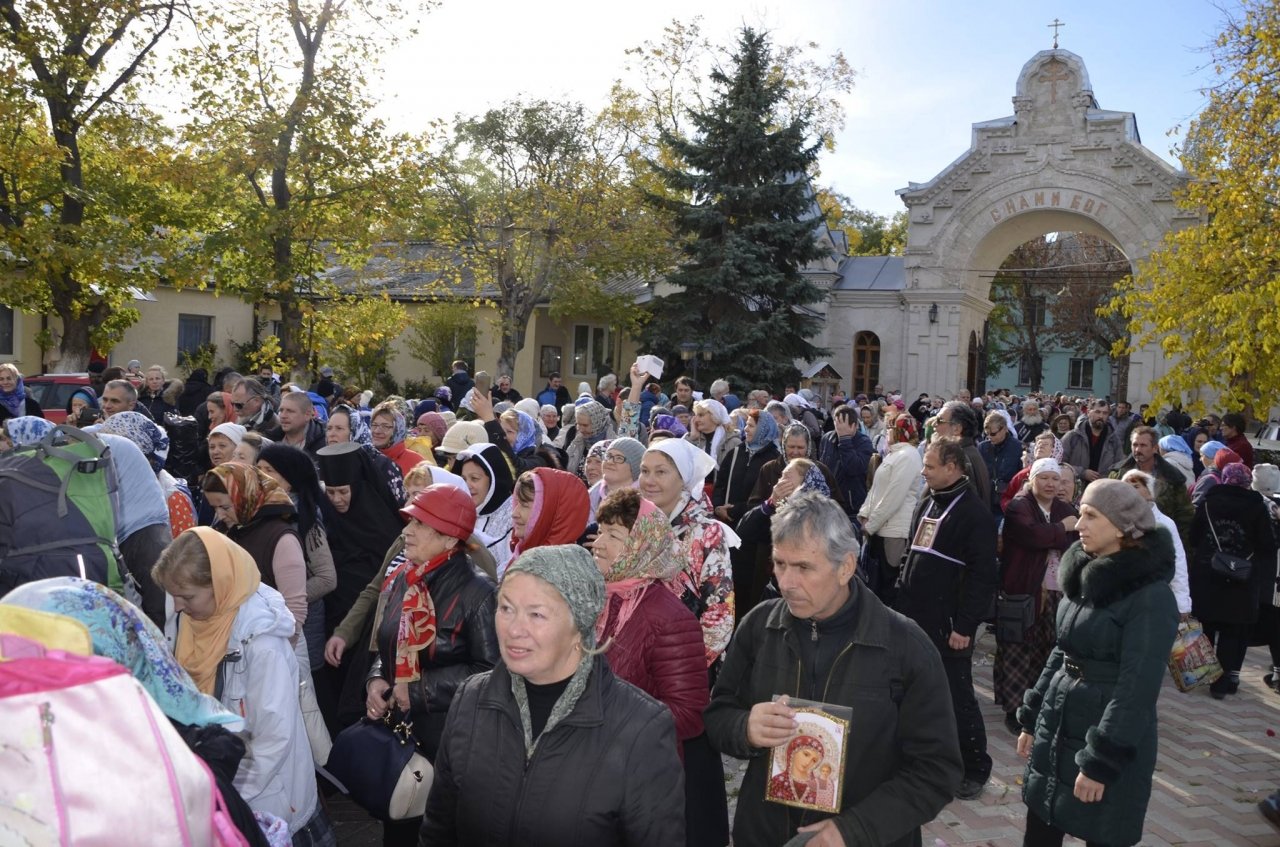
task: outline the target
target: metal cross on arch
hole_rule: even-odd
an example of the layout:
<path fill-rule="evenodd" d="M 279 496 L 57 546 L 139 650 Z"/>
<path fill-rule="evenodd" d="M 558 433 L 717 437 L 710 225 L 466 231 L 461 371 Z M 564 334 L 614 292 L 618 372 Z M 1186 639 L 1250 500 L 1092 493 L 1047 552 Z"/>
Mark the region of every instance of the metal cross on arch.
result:
<path fill-rule="evenodd" d="M 1067 25 L 1062 22 L 1056 17 L 1055 17 L 1054 21 L 1046 27 L 1054 29 L 1053 40 L 1053 49 L 1058 49 L 1059 29 Z"/>

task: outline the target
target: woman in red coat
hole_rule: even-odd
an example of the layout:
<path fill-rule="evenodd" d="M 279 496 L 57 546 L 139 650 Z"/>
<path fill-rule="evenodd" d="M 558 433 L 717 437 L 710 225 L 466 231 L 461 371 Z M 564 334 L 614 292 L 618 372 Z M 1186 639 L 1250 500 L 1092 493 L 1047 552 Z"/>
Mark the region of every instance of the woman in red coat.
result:
<path fill-rule="evenodd" d="M 1060 467 L 1054 458 L 1040 458 L 1033 463 L 1029 471 L 1030 488 L 1010 500 L 1004 515 L 1001 584 L 1003 595 L 1029 595 L 1033 597 L 1034 622 L 1017 642 L 998 641 L 993 673 L 995 700 L 1006 711 L 1006 726 L 1016 734 L 1022 732 L 1015 715 L 1026 690 L 1035 684 L 1055 643 L 1055 624 L 1057 605 L 1062 596 L 1057 580 L 1057 564 L 1062 554 L 1077 537 L 1074 532 L 1077 514 L 1073 506 L 1058 497 L 1060 485 Z"/>
<path fill-rule="evenodd" d="M 710 703 L 701 626 L 695 616 L 663 583 L 681 572 L 674 535 L 666 514 L 632 488 L 609 494 L 596 514 L 600 531 L 593 545 L 593 556 L 606 581 L 606 601 L 595 632 L 615 675 L 636 686 L 667 706 L 674 716 L 679 749 L 685 762 L 686 832 L 688 845 L 723 844 L 728 841 L 728 819 L 722 772 L 701 767 L 706 754 L 715 755 L 705 738 L 702 711 Z"/>

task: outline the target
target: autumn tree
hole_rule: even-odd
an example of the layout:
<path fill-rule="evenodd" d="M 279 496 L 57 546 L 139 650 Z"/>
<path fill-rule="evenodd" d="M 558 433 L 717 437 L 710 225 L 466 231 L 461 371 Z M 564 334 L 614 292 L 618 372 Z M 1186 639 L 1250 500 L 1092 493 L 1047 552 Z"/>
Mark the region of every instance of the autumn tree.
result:
<path fill-rule="evenodd" d="M 67 373 L 86 369 L 92 348 L 108 349 L 139 316 L 131 304 L 135 288 L 149 289 L 164 279 L 179 285 L 189 280 L 179 269 L 191 246 L 185 238 L 197 209 L 183 198 L 190 196 L 189 164 L 171 145 L 157 118 L 138 105 L 133 86 L 145 77 L 151 54 L 188 10 L 182 0 L 103 0 L 57 3 L 2 0 L 0 9 L 0 136 L 6 141 L 0 161 L 0 301 L 14 308 L 56 316 L 61 323 L 56 369 Z"/>
<path fill-rule="evenodd" d="M 830 189 L 818 189 L 817 194 L 817 204 L 823 212 L 831 229 L 842 231 L 848 240 L 848 255 L 884 256 L 901 254 L 905 246 L 907 226 L 907 216 L 905 208 L 888 216 L 858 208 L 849 197 Z"/>
<path fill-rule="evenodd" d="M 218 166 L 225 178 L 215 186 L 210 200 L 222 210 L 221 226 L 210 233 L 206 249 L 215 257 L 219 283 L 254 303 L 279 307 L 281 356 L 295 370 L 308 365 L 302 327 L 318 301 L 335 293 L 322 274 L 336 260 L 360 265 L 388 216 L 398 182 L 404 139 L 393 137 L 373 114 L 369 85 L 380 52 L 413 27 L 406 27 L 406 7 L 396 2 L 360 3 L 355 0 L 274 0 L 267 5 L 253 0 L 227 0 L 208 13 L 199 45 L 184 52 L 183 74 L 192 91 L 187 141 Z"/>
<path fill-rule="evenodd" d="M 405 307 L 383 294 L 363 291 L 338 296 L 324 308 L 323 314 L 310 316 L 317 349 L 326 361 L 332 362 L 345 377 L 363 388 L 375 389 L 395 355 L 391 345 L 403 332 L 409 322 Z"/>
<path fill-rule="evenodd" d="M 469 360 L 473 357 L 478 335 L 477 313 L 478 303 L 467 300 L 442 300 L 420 305 L 409 322 L 407 346 L 414 358 L 427 364 L 437 376 L 445 377 L 452 372 L 451 363 L 459 359 Z"/>
<path fill-rule="evenodd" d="M 584 307 L 605 315 L 631 306 L 600 291 L 600 283 L 617 274 L 654 274 L 671 260 L 664 224 L 644 203 L 632 183 L 626 135 L 577 104 L 547 101 L 511 101 L 482 115 L 459 120 L 452 139 L 435 163 L 430 202 L 438 215 L 431 231 L 436 242 L 450 248 L 447 260 L 428 269 L 439 276 L 442 295 L 484 296 L 496 306 L 500 352 L 497 370 L 510 372 L 525 343 L 526 330 L 536 308 L 543 305 L 581 315 Z"/>
<path fill-rule="evenodd" d="M 1179 208 L 1200 216 L 1201 224 L 1168 233 L 1112 306 L 1127 320 L 1134 336 L 1130 350 L 1154 342 L 1176 365 L 1151 385 L 1154 404 L 1184 402 L 1192 410 L 1203 411 L 1207 405 L 1261 416 L 1280 401 L 1280 199 L 1280 6 L 1264 0 L 1242 0 L 1235 17 L 1228 17 L 1212 48 L 1217 80 L 1207 91 L 1207 106 L 1189 125 L 1180 154 L 1192 181 L 1175 198 Z"/>
<path fill-rule="evenodd" d="M 824 295 L 800 270 L 825 254 L 813 235 L 822 218 L 815 213 L 813 192 L 806 178 L 821 146 L 803 115 L 783 124 L 778 117 L 786 86 L 770 74 L 772 59 L 765 35 L 744 28 L 732 66 L 711 76 L 718 93 L 705 110 L 690 114 L 696 135 L 688 140 L 664 134 L 663 141 L 675 156 L 675 165 L 652 164 L 670 191 L 653 197 L 654 204 L 674 215 L 683 260 L 667 280 L 678 290 L 652 302 L 653 318 L 643 333 L 648 347 L 668 361 L 678 361 L 682 343 L 707 344 L 714 350 L 711 369 L 738 382 L 780 386 L 797 376 L 796 360 L 811 360 L 823 352 L 808 341 L 817 332 L 819 320 L 809 307 L 822 301 Z"/>

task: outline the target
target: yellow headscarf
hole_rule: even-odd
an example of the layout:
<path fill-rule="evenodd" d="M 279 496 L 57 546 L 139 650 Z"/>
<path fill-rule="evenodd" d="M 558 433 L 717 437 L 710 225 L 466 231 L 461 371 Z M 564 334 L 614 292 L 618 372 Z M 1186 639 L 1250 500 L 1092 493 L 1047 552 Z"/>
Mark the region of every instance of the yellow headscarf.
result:
<path fill-rule="evenodd" d="M 215 606 L 213 615 L 205 620 L 195 620 L 185 615 L 178 629 L 174 652 L 177 660 L 188 672 L 200 690 L 209 695 L 214 693 L 217 670 L 226 653 L 232 627 L 240 607 L 259 587 L 261 580 L 257 565 L 249 553 L 224 535 L 208 527 L 195 527 L 184 532 L 195 533 L 203 544 L 210 560 Z"/>

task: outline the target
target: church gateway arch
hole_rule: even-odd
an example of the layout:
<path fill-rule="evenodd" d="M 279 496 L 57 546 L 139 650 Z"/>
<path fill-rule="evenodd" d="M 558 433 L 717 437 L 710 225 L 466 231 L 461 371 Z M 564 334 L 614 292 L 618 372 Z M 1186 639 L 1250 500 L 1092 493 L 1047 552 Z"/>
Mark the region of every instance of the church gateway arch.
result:
<path fill-rule="evenodd" d="M 1067 50 L 1041 50 L 1021 69 L 1013 99 L 1015 115 L 974 124 L 971 148 L 928 183 L 912 183 L 898 192 L 908 209 L 908 229 L 898 303 L 902 331 L 882 342 L 881 360 L 903 390 L 950 393 L 972 380 L 985 320 L 992 308 L 989 294 L 992 274 L 1018 245 L 1050 232 L 1081 232 L 1100 237 L 1120 249 L 1133 266 L 1148 256 L 1169 229 L 1197 222 L 1195 216 L 1176 210 L 1172 194 L 1187 178 L 1141 144 L 1134 113 L 1099 109 L 1082 59 Z M 1144 402 L 1148 385 L 1170 366 L 1157 349 L 1141 349 L 1132 356 L 1128 399 Z M 851 337 L 861 327 L 845 325 Z"/>

